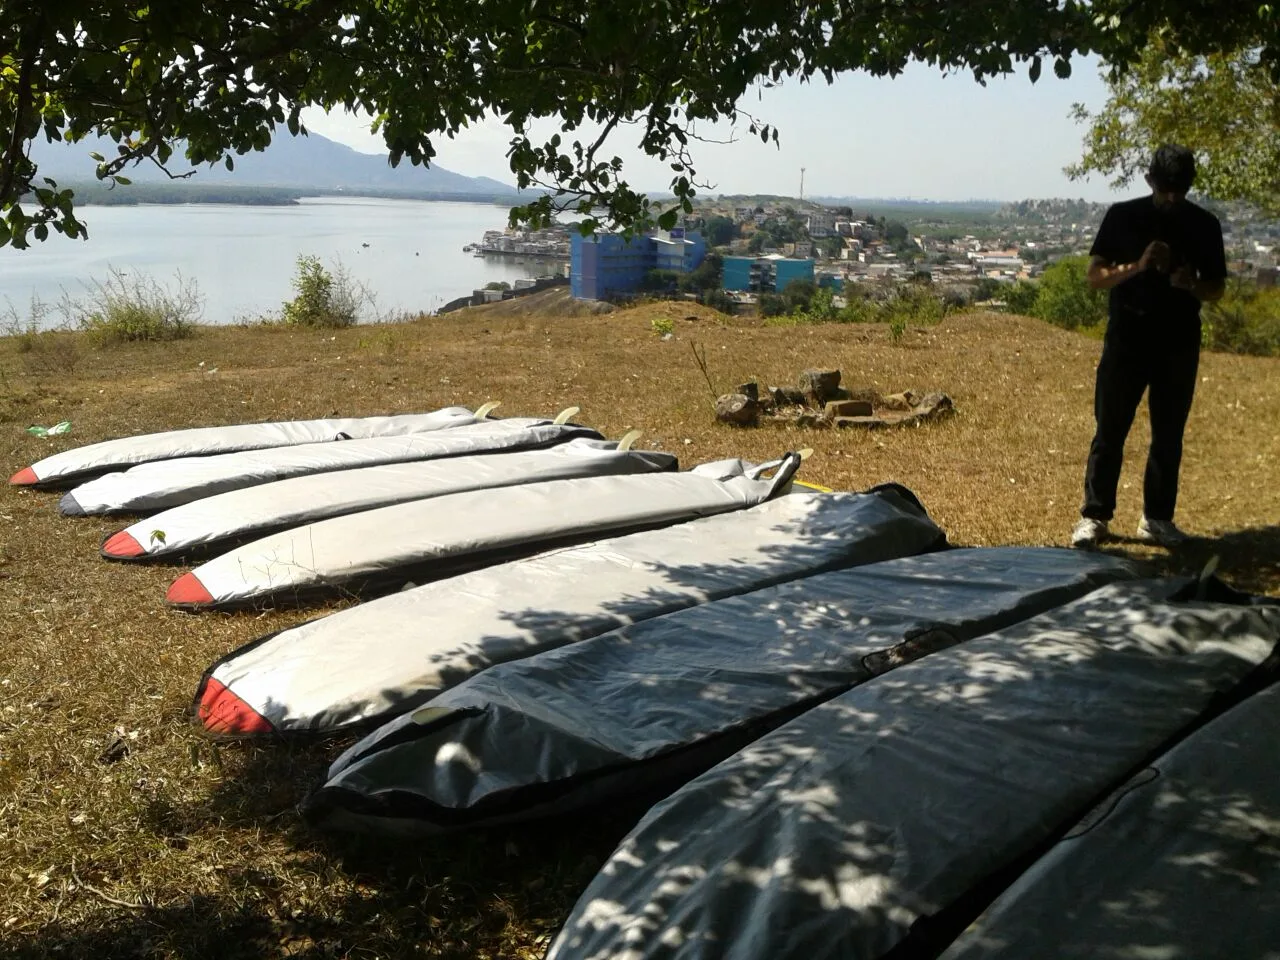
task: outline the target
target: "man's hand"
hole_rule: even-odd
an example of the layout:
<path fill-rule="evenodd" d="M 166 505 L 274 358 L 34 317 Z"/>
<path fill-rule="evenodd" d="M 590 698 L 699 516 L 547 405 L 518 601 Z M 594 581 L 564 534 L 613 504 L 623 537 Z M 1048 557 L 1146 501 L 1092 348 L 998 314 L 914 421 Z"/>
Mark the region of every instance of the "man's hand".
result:
<path fill-rule="evenodd" d="M 1138 271 L 1153 269 L 1163 272 L 1167 270 L 1170 262 L 1171 252 L 1169 245 L 1162 241 L 1157 240 L 1149 243 L 1138 261 Z"/>
<path fill-rule="evenodd" d="M 1197 271 L 1189 264 L 1185 264 L 1170 274 L 1170 284 L 1174 287 L 1194 294 L 1197 286 Z"/>

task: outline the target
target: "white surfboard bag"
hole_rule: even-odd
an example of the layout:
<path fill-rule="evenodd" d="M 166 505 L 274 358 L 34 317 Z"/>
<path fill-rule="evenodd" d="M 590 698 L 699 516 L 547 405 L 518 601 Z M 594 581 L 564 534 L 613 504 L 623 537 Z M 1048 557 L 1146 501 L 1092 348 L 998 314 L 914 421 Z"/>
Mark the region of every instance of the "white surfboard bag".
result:
<path fill-rule="evenodd" d="M 145 434 L 103 441 L 66 450 L 42 459 L 13 475 L 10 480 L 11 484 L 41 487 L 59 487 L 82 481 L 91 476 L 152 461 L 191 456 L 204 456 L 240 451 L 346 439 L 393 436 L 436 430 L 479 422 L 480 418 L 464 407 L 454 406 L 423 414 L 275 422 L 204 427 Z"/>
<path fill-rule="evenodd" d="M 573 424 L 560 424 L 541 418 L 512 418 L 456 426 L 451 429 L 401 436 L 317 443 L 209 456 L 179 458 L 146 464 L 107 474 L 77 487 L 63 496 L 58 507 L 64 515 L 143 513 L 162 510 L 226 492 L 295 477 L 381 465 L 550 446 L 577 437 L 604 439 L 597 431 Z"/>
<path fill-rule="evenodd" d="M 191 609 L 301 602 L 309 598 L 377 589 L 434 579 L 606 535 L 663 526 L 753 506 L 787 491 L 802 458 L 793 452 L 776 461 L 755 466 L 736 459 L 703 464 L 687 472 L 630 476 L 589 477 L 462 493 L 390 506 L 325 520 L 254 541 L 207 562 L 174 582 L 167 594 L 169 604 Z"/>
<path fill-rule="evenodd" d="M 863 493 L 794 492 L 748 509 L 556 551 L 479 570 L 384 597 L 260 638 L 219 660 L 206 673 L 195 696 L 195 716 L 205 732 L 230 738 L 267 734 L 325 734 L 394 718 L 488 667 L 591 638 L 620 626 L 827 570 L 920 553 L 941 545 L 946 539 L 909 490 L 892 484 Z"/>
<path fill-rule="evenodd" d="M 296 477 L 215 495 L 157 513 L 107 537 L 101 550 L 104 558 L 120 560 L 165 560 L 325 519 L 394 504 L 462 492 L 577 477 L 616 475 L 676 470 L 676 456 L 659 452 L 618 450 L 616 442 L 577 438 L 550 448 L 376 466 Z"/>

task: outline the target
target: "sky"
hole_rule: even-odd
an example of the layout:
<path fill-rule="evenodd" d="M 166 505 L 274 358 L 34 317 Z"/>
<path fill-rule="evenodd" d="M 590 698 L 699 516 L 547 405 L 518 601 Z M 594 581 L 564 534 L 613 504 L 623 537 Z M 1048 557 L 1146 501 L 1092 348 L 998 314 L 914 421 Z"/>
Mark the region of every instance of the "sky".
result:
<path fill-rule="evenodd" d="M 738 138 L 730 144 L 695 143 L 693 154 L 699 178 L 710 185 L 701 194 L 771 194 L 798 196 L 804 166 L 804 195 L 954 201 L 975 199 L 1008 200 L 1060 197 L 1109 202 L 1136 194 L 1137 186 L 1114 191 L 1103 177 L 1072 181 L 1061 171 L 1080 157 L 1085 127 L 1069 117 L 1072 104 L 1078 102 L 1095 112 L 1107 101 L 1095 58 L 1075 58 L 1071 78 L 1059 79 L 1048 66 L 1034 85 L 1022 71 L 981 85 L 968 74 L 943 75 L 938 69 L 915 63 L 897 78 L 876 78 L 862 73 L 842 75 L 834 84 L 787 82 L 776 88 L 751 92 L 739 106 L 763 121 L 778 126 L 780 145 L 760 143 L 741 120 L 736 131 L 724 124 L 696 131 L 709 139 Z M 514 182 L 505 156 L 511 132 L 496 117 L 463 131 L 454 141 L 442 137 L 437 143 L 437 164 L 454 172 Z M 623 175 L 635 188 L 665 193 L 672 175 L 667 166 L 634 148 L 639 133 L 620 126 L 608 143 L 612 152 L 624 159 Z M 380 138 L 369 133 L 369 118 L 312 109 L 303 118 L 308 129 L 367 153 L 384 153 Z M 548 137 L 558 124 L 547 120 L 536 132 Z"/>

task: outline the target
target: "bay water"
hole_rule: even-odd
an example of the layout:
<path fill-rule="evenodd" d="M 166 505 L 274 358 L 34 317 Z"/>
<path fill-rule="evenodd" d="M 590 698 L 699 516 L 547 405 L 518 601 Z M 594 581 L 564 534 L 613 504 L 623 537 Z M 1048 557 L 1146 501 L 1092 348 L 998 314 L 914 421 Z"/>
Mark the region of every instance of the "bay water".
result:
<path fill-rule="evenodd" d="M 178 276 L 195 283 L 203 304 L 202 324 L 226 324 L 255 319 L 278 308 L 294 294 L 291 285 L 299 255 L 317 256 L 330 270 L 338 266 L 373 295 L 373 305 L 362 312 L 364 321 L 404 313 L 430 312 L 490 282 L 562 273 L 562 261 L 476 257 L 462 247 L 479 241 L 486 230 L 504 228 L 508 208 L 495 204 L 344 197 L 306 198 L 291 206 L 188 205 L 84 206 L 77 213 L 89 228 L 89 240 L 71 240 L 56 234 L 24 251 L 0 247 L 0 319 L 26 322 L 33 297 L 52 305 L 65 295 L 81 300 L 116 270 L 129 279 L 145 276 L 170 289 L 176 289 Z M 57 326 L 63 320 L 55 309 L 44 316 L 43 326 Z"/>

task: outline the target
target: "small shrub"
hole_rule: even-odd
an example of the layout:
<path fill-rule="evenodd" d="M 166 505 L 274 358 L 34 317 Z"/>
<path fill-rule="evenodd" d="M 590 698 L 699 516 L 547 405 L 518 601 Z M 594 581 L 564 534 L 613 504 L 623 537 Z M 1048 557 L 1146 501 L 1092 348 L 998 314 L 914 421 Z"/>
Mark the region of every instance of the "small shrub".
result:
<path fill-rule="evenodd" d="M 787 313 L 787 304 L 781 297 L 773 293 L 763 293 L 759 295 L 758 308 L 761 316 L 767 318 L 779 317 Z"/>
<path fill-rule="evenodd" d="M 1240 281 L 1232 281 L 1222 299 L 1206 304 L 1202 312 L 1202 343 L 1205 348 L 1217 351 L 1267 356 L 1280 355 L 1280 289 L 1259 289 L 1256 285 Z"/>
<path fill-rule="evenodd" d="M 356 324 L 361 295 L 340 265 L 334 273 L 326 269 L 317 256 L 300 255 L 296 262 L 297 271 L 291 283 L 296 296 L 282 305 L 281 320 L 286 325 L 320 328 L 344 328 Z"/>
<path fill-rule="evenodd" d="M 900 343 L 905 335 L 907 328 L 907 316 L 903 313 L 894 313 L 889 320 L 889 341 L 894 344 Z"/>
<path fill-rule="evenodd" d="M 91 340 L 99 344 L 140 341 L 170 341 L 190 337 L 203 311 L 202 299 L 195 281 L 177 274 L 175 286 L 171 289 L 145 274 L 128 274 L 113 267 L 106 281 L 95 281 L 87 296 L 78 300 L 64 293 L 58 309 L 64 315 L 65 325 L 85 331 Z"/>
<path fill-rule="evenodd" d="M 674 320 L 668 317 L 654 317 L 651 321 L 651 326 L 655 335 L 662 337 L 673 333 L 674 329 Z"/>
<path fill-rule="evenodd" d="M 1006 311 L 1017 314 L 1032 315 L 1039 292 L 1037 285 L 1032 282 L 1024 280 L 1018 280 L 1006 289 L 1002 294 Z"/>
<path fill-rule="evenodd" d="M 717 288 L 711 288 L 701 292 L 700 299 L 702 304 L 725 314 L 732 315 L 736 309 L 736 302 L 724 290 Z"/>
<path fill-rule="evenodd" d="M 1060 259 L 1045 269 L 1038 284 L 1035 300 L 1030 313 L 1055 325 L 1069 330 L 1099 326 L 1107 320 L 1107 291 L 1091 289 L 1086 278 L 1089 259 L 1084 256 L 1068 256 Z"/>

